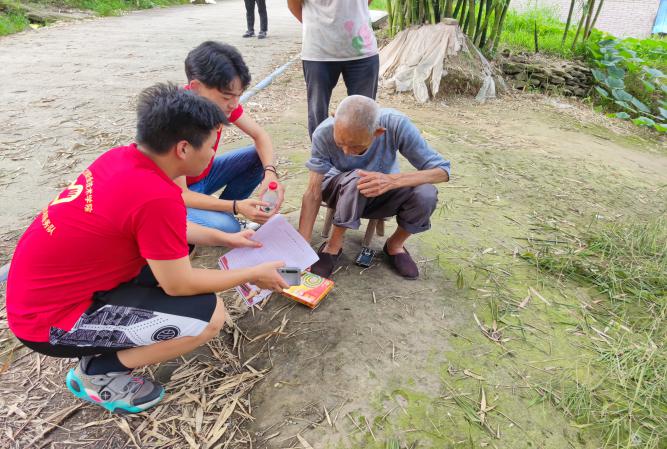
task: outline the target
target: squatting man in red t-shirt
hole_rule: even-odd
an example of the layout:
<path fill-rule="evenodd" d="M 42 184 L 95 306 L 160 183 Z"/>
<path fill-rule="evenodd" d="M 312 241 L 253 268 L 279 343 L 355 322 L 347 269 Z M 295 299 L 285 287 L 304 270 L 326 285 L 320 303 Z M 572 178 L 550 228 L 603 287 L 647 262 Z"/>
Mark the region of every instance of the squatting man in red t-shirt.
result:
<path fill-rule="evenodd" d="M 210 159 L 204 171 L 196 176 L 182 177 L 175 181 L 183 190 L 183 196 L 187 208 L 188 220 L 201 225 L 227 232 L 237 232 L 245 227 L 255 229 L 279 211 L 284 195 L 283 186 L 278 182 L 278 200 L 274 209 L 269 213 L 262 211 L 257 206 L 267 205 L 257 199 L 248 198 L 259 185 L 258 198 L 262 196 L 271 182 L 278 180 L 272 143 L 269 134 L 244 111 L 239 99 L 251 81 L 249 70 L 237 48 L 218 42 L 208 41 L 199 45 L 189 53 L 185 61 L 185 70 L 188 81 L 187 89 L 210 100 L 220 107 L 230 122 L 253 140 L 253 145 L 226 152 Z M 210 195 L 225 187 L 218 199 Z M 213 149 L 217 151 L 220 139 L 219 131 Z M 237 221 L 236 214 L 249 220 Z"/>
<path fill-rule="evenodd" d="M 203 97 L 172 85 L 159 84 L 141 92 L 138 103 L 137 143 L 109 150 L 92 163 L 78 178 L 46 206 L 20 239 L 15 252 L 9 274 L 6 302 L 9 327 L 26 346 L 40 353 L 55 357 L 80 358 L 78 365 L 67 374 L 66 383 L 71 392 L 79 398 L 96 403 L 113 412 L 137 413 L 158 403 L 164 394 L 163 387 L 150 380 L 130 375 L 135 368 L 168 360 L 189 352 L 218 335 L 227 317 L 224 305 L 213 292 L 225 290 L 247 281 L 278 292 L 287 286 L 276 270 L 283 262 L 275 261 L 247 269 L 224 271 L 192 268 L 188 255 L 188 242 L 208 245 L 226 235 L 225 246 L 259 246 L 247 238 L 252 232 L 227 234 L 186 221 L 186 210 L 181 190 L 172 180 L 184 176 L 198 176 L 213 157 L 217 130 L 228 121 L 218 106 Z"/>

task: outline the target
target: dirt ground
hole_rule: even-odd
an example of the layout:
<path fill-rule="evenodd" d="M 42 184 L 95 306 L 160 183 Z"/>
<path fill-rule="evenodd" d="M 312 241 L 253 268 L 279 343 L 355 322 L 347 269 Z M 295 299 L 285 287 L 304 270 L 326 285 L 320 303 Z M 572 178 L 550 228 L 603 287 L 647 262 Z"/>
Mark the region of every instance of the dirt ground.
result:
<path fill-rule="evenodd" d="M 582 103 L 532 94 L 509 96 L 480 106 L 468 98 L 444 98 L 427 105 L 382 91 L 379 102 L 407 113 L 434 147 L 452 161 L 452 181 L 439 187 L 440 206 L 433 218 L 433 229 L 412 239 L 409 249 L 418 260 L 422 275 L 418 281 L 404 281 L 392 273 L 380 257 L 365 271 L 353 264 L 362 232 L 348 235 L 343 266 L 334 276 L 336 287 L 315 312 L 276 296 L 260 309 L 245 313 L 232 293 L 223 295 L 237 317 L 237 331 L 224 334 L 212 350 L 240 357 L 219 367 L 215 359 L 192 368 L 192 376 L 207 371 L 206 383 L 180 394 L 184 377 L 176 375 L 166 387 L 179 400 L 170 401 L 172 434 L 191 434 L 193 441 L 148 434 L 145 428 L 164 429 L 160 414 L 117 419 L 89 405 L 76 408 L 62 382 L 69 361 L 57 362 L 19 350 L 6 329 L 0 338 L 3 353 L 0 422 L 6 436 L 0 446 L 101 447 L 211 447 L 197 422 L 196 404 L 207 410 L 204 416 L 225 416 L 226 403 L 210 406 L 211 390 L 204 384 L 245 373 L 262 375 L 250 390 L 250 400 L 233 413 L 228 430 L 244 438 L 217 442 L 221 447 L 285 448 L 386 448 L 393 442 L 404 448 L 600 448 L 598 434 L 572 421 L 543 399 L 539 387 L 574 366 L 587 366 L 591 355 L 582 345 L 588 337 L 571 324 L 578 308 L 591 299 L 592 292 L 578 285 L 560 284 L 540 275 L 517 256 L 543 224 L 574 230 L 595 221 L 620 221 L 664 214 L 667 201 L 667 153 L 664 141 L 598 114 Z M 0 139 L 4 207 L 1 214 L 8 255 L 17 232 L 63 184 L 104 149 L 132 138 L 132 99 L 138 90 L 159 78 L 182 80 L 180 61 L 187 50 L 212 31 L 205 21 L 213 10 L 221 22 L 231 8 L 240 19 L 241 3 L 223 1 L 211 9 L 183 8 L 155 11 L 50 29 L 0 40 L 0 61 L 11 73 L 1 81 L 12 86 L 0 117 L 5 124 Z M 267 90 L 250 100 L 246 109 L 272 133 L 288 194 L 284 213 L 295 224 L 307 172 L 303 164 L 309 154 L 303 81 L 298 63 Z M 285 23 L 264 43 L 244 43 L 230 27 L 220 26 L 219 38 L 233 40 L 247 56 L 256 81 L 298 49 L 298 32 L 289 29 L 290 19 L 281 11 L 274 23 Z M 530 288 L 533 292 L 526 308 L 511 314 L 512 323 L 501 323 L 497 333 L 491 333 L 500 298 L 523 300 Z M 214 268 L 221 248 L 201 249 L 193 263 Z M 237 134 L 227 134 L 226 149 L 242 144 Z M 57 51 L 74 44 L 69 63 Z M 109 75 L 111 65 L 124 67 L 122 75 Z M 486 426 L 473 424 L 481 409 Z M 372 246 L 379 250 L 384 242 L 377 236 Z M 116 34 L 119 22 L 131 32 Z M 39 89 L 46 76 L 57 80 Z M 164 41 L 175 42 L 168 47 L 153 44 Z M 27 47 L 42 54 L 28 56 Z M 333 103 L 345 94 L 338 89 Z"/>

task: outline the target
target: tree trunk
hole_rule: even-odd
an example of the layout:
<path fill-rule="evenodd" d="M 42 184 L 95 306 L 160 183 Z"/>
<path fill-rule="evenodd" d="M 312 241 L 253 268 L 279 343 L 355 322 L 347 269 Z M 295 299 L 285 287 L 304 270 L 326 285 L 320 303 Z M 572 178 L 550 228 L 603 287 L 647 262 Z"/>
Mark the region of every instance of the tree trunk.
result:
<path fill-rule="evenodd" d="M 576 0 L 571 0 L 570 6 L 566 23 L 565 27 L 561 44 L 561 48 L 563 47 L 566 41 L 567 36 L 571 22 L 573 12 Z"/>

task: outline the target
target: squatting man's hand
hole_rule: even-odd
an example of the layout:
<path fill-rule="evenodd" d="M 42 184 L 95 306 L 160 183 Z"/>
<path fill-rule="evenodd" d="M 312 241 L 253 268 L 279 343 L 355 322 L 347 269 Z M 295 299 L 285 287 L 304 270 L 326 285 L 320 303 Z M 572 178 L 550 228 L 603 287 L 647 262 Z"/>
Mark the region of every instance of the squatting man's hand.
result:
<path fill-rule="evenodd" d="M 253 276 L 252 283 L 263 289 L 268 289 L 279 292 L 286 288 L 289 288 L 289 286 L 277 271 L 277 269 L 285 266 L 284 262 L 280 261 L 273 261 L 258 265 L 253 268 Z"/>
<path fill-rule="evenodd" d="M 357 172 L 359 174 L 360 178 L 358 182 L 357 187 L 361 194 L 368 198 L 380 196 L 395 187 L 393 178 L 389 175 L 383 173 L 366 171 L 358 169 Z"/>

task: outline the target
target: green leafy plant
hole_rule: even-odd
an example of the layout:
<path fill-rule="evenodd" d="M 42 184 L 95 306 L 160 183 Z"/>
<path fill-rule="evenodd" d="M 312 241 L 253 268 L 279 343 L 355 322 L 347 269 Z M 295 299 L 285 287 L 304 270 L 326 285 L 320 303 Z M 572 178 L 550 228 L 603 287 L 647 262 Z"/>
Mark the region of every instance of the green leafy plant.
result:
<path fill-rule="evenodd" d="M 641 44 L 634 40 L 627 41 L 610 36 L 589 41 L 587 48 L 590 61 L 594 67 L 592 71 L 596 84 L 595 88 L 597 99 L 612 111 L 611 116 L 622 119 L 630 120 L 637 125 L 652 128 L 659 132 L 667 132 L 667 75 L 640 56 Z M 648 52 L 667 55 L 667 43 L 663 46 L 655 42 L 653 46 Z M 642 49 L 645 55 L 648 50 Z"/>

